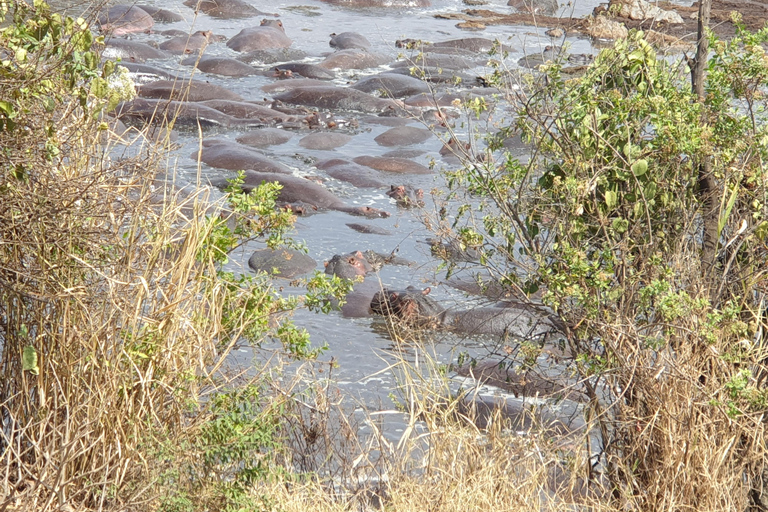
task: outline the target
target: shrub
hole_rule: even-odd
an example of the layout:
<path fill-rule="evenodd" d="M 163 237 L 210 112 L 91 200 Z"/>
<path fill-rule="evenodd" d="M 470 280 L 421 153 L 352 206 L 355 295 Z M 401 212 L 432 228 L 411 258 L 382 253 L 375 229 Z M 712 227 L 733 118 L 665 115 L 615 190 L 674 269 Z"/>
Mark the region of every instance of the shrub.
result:
<path fill-rule="evenodd" d="M 303 300 L 279 295 L 266 276 L 240 276 L 222 271 L 228 252 L 248 239 L 266 240 L 270 245 L 285 244 L 292 217 L 273 208 L 276 186 L 264 186 L 248 196 L 229 191 L 226 203 L 210 201 L 205 190 L 189 195 L 163 187 L 153 190 L 158 175 L 163 179 L 162 160 L 149 147 L 121 159 L 111 159 L 106 115 L 121 100 L 130 97 L 133 88 L 113 63 L 99 61 L 100 38 L 94 38 L 86 20 L 60 17 L 39 0 L 33 4 L 0 1 L 0 239 L 0 494 L 3 508 L 10 504 L 24 510 L 51 510 L 67 506 L 72 508 L 198 510 L 206 489 L 219 489 L 223 509 L 240 498 L 225 492 L 224 480 L 235 486 L 243 478 L 258 478 L 274 466 L 249 467 L 253 453 L 268 454 L 275 445 L 270 425 L 276 420 L 267 395 L 242 390 L 236 381 L 225 388 L 226 357 L 237 343 L 247 341 L 257 344 L 270 337 L 281 339 L 290 355 L 301 358 L 314 355 L 306 333 L 283 318 Z M 226 428 L 243 430 L 240 450 L 215 435 Z M 315 305 L 334 287 L 315 277 L 315 293 L 306 300 Z M 206 460 L 205 471 L 195 472 L 191 461 Z"/>
<path fill-rule="evenodd" d="M 768 59 L 762 46 L 768 38 L 766 29 L 754 34 L 740 30 L 730 42 L 714 40 L 703 103 L 696 100 L 681 66 L 659 58 L 640 31 L 600 53 L 580 78 L 565 78 L 562 63 L 550 63 L 517 95 L 519 120 L 487 134 L 487 158 L 468 162 L 462 169 L 448 174 L 454 198 L 466 193 L 451 225 L 461 242 L 483 240 L 485 269 L 516 298 L 558 318 L 571 359 L 568 367 L 590 399 L 587 415 L 601 438 L 598 456 L 575 471 L 593 486 L 604 488 L 616 508 L 644 510 L 694 509 L 699 510 L 746 509 L 749 493 L 759 487 L 765 456 L 766 369 L 765 328 L 766 201 L 768 190 L 764 162 L 768 149 L 763 85 L 768 75 Z M 504 138 L 518 134 L 534 148 L 526 163 L 501 149 Z M 707 262 L 705 242 L 713 218 L 717 227 L 715 258 Z M 702 188 L 702 172 L 715 186 Z M 490 80 L 504 79 L 502 68 Z"/>

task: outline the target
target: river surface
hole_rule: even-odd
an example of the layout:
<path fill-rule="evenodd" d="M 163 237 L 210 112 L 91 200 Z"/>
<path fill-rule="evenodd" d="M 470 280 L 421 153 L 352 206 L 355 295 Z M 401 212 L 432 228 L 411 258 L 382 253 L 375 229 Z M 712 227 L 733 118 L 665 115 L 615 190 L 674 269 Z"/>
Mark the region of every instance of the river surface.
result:
<path fill-rule="evenodd" d="M 374 279 L 394 288 L 431 286 L 433 294 L 448 306 L 471 307 L 475 300 L 441 283 L 444 275 L 424 240 L 431 235 L 421 219 L 435 215 L 436 208 L 430 192 L 446 190 L 441 174 L 381 176 L 393 183 L 407 182 L 426 191 L 424 209 L 400 210 L 382 189 L 361 189 L 327 178 L 324 184 L 351 204 L 375 206 L 393 213 L 387 219 L 366 219 L 332 211 L 298 219 L 294 238 L 305 243 L 311 256 L 318 262 L 318 269 L 335 254 L 368 249 L 383 253 L 397 252 L 399 256 L 416 262 L 413 266 L 385 266 Z M 389 367 L 402 359 L 415 363 L 424 350 L 445 364 L 455 362 L 461 352 L 480 358 L 503 350 L 493 339 L 468 339 L 440 331 L 429 336 L 424 346 L 398 343 L 391 339 L 382 318 L 344 318 L 337 312 L 325 315 L 299 310 L 293 320 L 310 332 L 314 345 L 328 345 L 320 361 L 334 361 L 339 366 L 330 373 L 352 408 L 394 412 L 386 415 L 386 434 L 396 440 L 406 425 L 403 415 L 395 412 L 392 394 L 397 395 L 397 377 Z M 387 54 L 395 61 L 403 51 L 394 46 L 395 39 L 408 38 L 437 41 L 466 37 L 498 39 L 511 48 L 508 65 L 514 68 L 519 57 L 535 53 L 552 44 L 562 44 L 562 38 L 555 41 L 544 33 L 548 27 L 514 26 L 490 26 L 476 33 L 457 29 L 455 20 L 436 19 L 435 13 L 460 11 L 468 7 L 458 0 L 436 0 L 427 8 L 377 9 L 348 9 L 312 0 L 267 2 L 255 0 L 251 3 L 260 10 L 278 14 L 293 45 L 307 53 L 307 62 L 317 63 L 330 51 L 328 34 L 349 31 L 362 33 L 372 44 L 372 51 Z M 270 147 L 263 152 L 291 167 L 297 175 L 324 175 L 310 163 L 334 157 L 350 160 L 361 155 L 377 156 L 395 150 L 417 150 L 423 153 L 412 159 L 427 166 L 434 159 L 437 169 L 452 169 L 438 154 L 443 144 L 435 136 L 425 142 L 401 148 L 380 147 L 373 139 L 389 127 L 361 121 L 350 143 L 330 151 L 309 151 L 297 143 L 308 132 L 298 133 L 285 144 Z M 186 21 L 154 26 L 156 32 L 175 28 L 187 32 L 206 29 L 230 38 L 246 27 L 255 26 L 264 16 L 244 19 L 219 19 L 195 13 L 178 0 L 146 0 L 150 4 L 181 14 Z M 195 132 L 181 132 L 174 155 L 178 185 L 195 184 L 198 176 L 198 165 L 190 156 L 200 143 Z M 275 80 L 266 76 L 230 78 L 196 72 L 195 78 L 224 86 L 252 101 L 270 97 L 260 89 Z M 596 0 L 575 0 L 561 7 L 561 15 L 584 16 L 600 3 Z M 249 245 L 232 254 L 231 269 L 249 273 L 248 258 L 259 245 Z M 394 234 L 387 236 L 357 233 L 345 225 L 352 222 L 367 223 L 386 228 Z M 181 56 L 148 63 L 187 77 L 191 68 L 179 64 Z M 383 71 L 387 68 L 337 72 L 336 84 L 345 85 L 364 75 Z M 596 53 L 588 38 L 567 37 L 572 53 Z M 206 55 L 239 56 L 221 41 L 207 46 Z M 202 165 L 202 181 L 233 174 Z M 236 355 L 242 367 L 251 365 L 255 352 L 243 347 Z M 233 140 L 244 131 L 205 132 L 204 136 Z M 168 38 L 156 33 L 129 36 L 138 41 L 162 42 Z M 483 7 L 503 12 L 514 12 L 504 1 L 491 0 Z M 482 66 L 467 72 L 475 77 L 491 72 L 490 68 Z M 69 14 L 77 14 L 78 6 L 70 6 Z M 462 119 L 457 119 L 457 131 L 462 132 Z M 277 285 L 288 288 L 287 282 L 276 280 Z"/>

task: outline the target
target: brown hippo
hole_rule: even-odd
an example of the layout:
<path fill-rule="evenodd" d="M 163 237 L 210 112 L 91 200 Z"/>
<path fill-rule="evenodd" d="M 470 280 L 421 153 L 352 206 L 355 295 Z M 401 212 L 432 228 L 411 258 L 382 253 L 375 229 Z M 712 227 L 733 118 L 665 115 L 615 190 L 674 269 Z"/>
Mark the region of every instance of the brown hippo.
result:
<path fill-rule="evenodd" d="M 398 185 L 400 186 L 391 185 L 390 191 L 387 192 L 387 195 L 395 200 L 398 206 L 407 207 L 420 206 L 424 206 L 423 197 L 423 189 L 417 189 L 409 185 Z"/>
<path fill-rule="evenodd" d="M 335 255 L 327 262 L 325 262 L 325 274 L 334 275 L 347 279 L 355 279 L 360 276 L 364 276 L 374 270 L 361 251 L 355 251 L 346 255 Z"/>
<path fill-rule="evenodd" d="M 185 0 L 183 4 L 196 10 L 204 13 L 212 17 L 228 19 L 233 18 L 245 18 L 254 16 L 267 14 L 260 11 L 254 7 L 249 3 L 242 0 Z"/>
<path fill-rule="evenodd" d="M 276 181 L 282 185 L 278 198 L 281 201 L 288 203 L 302 202 L 320 209 L 341 211 L 349 214 L 370 217 L 388 217 L 390 213 L 367 206 L 356 206 L 348 205 L 325 188 L 310 180 L 290 175 L 274 174 L 251 171 L 246 171 L 243 189 L 248 192 L 263 182 L 271 182 Z"/>
<path fill-rule="evenodd" d="M 431 174 L 432 170 L 425 166 L 404 158 L 389 157 L 360 156 L 353 159 L 354 162 L 383 172 L 418 174 Z"/>
<path fill-rule="evenodd" d="M 252 170 L 264 173 L 272 173 L 291 174 L 290 168 L 272 158 L 268 157 L 257 150 L 233 142 L 215 140 L 203 145 L 202 150 L 193 152 L 191 158 L 201 161 L 212 167 L 230 170 Z"/>
<path fill-rule="evenodd" d="M 180 80 L 180 78 L 164 70 L 146 64 L 131 62 L 120 62 L 119 65 L 126 68 L 129 72 L 129 75 L 134 83 L 138 85 L 144 84 L 161 80 Z"/>
<path fill-rule="evenodd" d="M 316 65 L 306 63 L 288 62 L 271 68 L 271 71 L 280 72 L 290 71 L 290 75 L 287 77 L 278 77 L 281 78 L 294 78 L 301 77 L 309 79 L 326 80 L 331 80 L 335 78 L 335 74 L 326 69 Z"/>
<path fill-rule="evenodd" d="M 401 104 L 394 100 L 378 98 L 357 90 L 329 85 L 330 86 L 320 86 L 300 87 L 289 90 L 274 96 L 275 99 L 286 103 L 333 110 L 347 110 L 374 113 L 402 111 Z"/>
<path fill-rule="evenodd" d="M 197 57 L 190 57 L 182 61 L 183 65 L 195 66 L 201 71 L 211 74 L 234 77 L 241 77 L 253 75 L 257 73 L 256 69 L 238 60 L 224 57 L 203 56 L 199 58 Z"/>
<path fill-rule="evenodd" d="M 170 53 L 177 54 L 186 54 L 197 53 L 211 42 L 221 38 L 215 35 L 210 31 L 198 31 L 192 34 L 185 34 L 174 37 L 160 44 L 159 48 Z"/>
<path fill-rule="evenodd" d="M 403 126 L 389 129 L 373 139 L 380 145 L 388 147 L 409 145 L 414 144 L 419 144 L 427 140 L 432 137 L 432 132 L 426 129 L 412 126 Z"/>
<path fill-rule="evenodd" d="M 296 61 L 306 58 L 306 53 L 301 50 L 294 48 L 269 48 L 260 50 L 253 50 L 238 57 L 239 60 L 250 65 L 258 66 L 259 65 L 267 65 L 281 62 Z"/>
<path fill-rule="evenodd" d="M 200 103 L 220 111 L 235 118 L 257 120 L 265 124 L 272 124 L 292 120 L 291 116 L 263 105 L 249 102 L 218 99 L 204 101 Z"/>
<path fill-rule="evenodd" d="M 136 5 L 149 14 L 156 23 L 173 23 L 183 21 L 185 21 L 185 18 L 179 14 L 171 11 L 144 4 Z"/>
<path fill-rule="evenodd" d="M 244 98 L 226 88 L 205 82 L 194 80 L 175 81 L 171 80 L 159 80 L 143 85 L 137 89 L 140 97 L 151 99 L 162 99 L 181 100 L 194 102 L 218 99 L 239 101 Z"/>
<path fill-rule="evenodd" d="M 412 286 L 404 290 L 392 290 L 386 289 L 376 293 L 371 302 L 371 308 L 374 313 L 403 321 L 408 325 L 420 327 L 443 327 L 458 332 L 474 335 L 510 336 L 523 339 L 530 339 L 545 336 L 555 331 L 554 323 L 548 318 L 544 311 L 540 311 L 531 306 L 520 304 L 515 307 L 500 308 L 492 307 L 482 307 L 466 310 L 453 310 L 445 309 L 428 296 L 430 289 L 418 290 Z"/>
<path fill-rule="evenodd" d="M 358 232 L 366 234 L 374 234 L 386 236 L 390 236 L 394 233 L 386 229 L 376 226 L 370 224 L 356 223 L 347 223 L 346 226 Z"/>
<path fill-rule="evenodd" d="M 150 59 L 164 59 L 170 57 L 170 54 L 146 44 L 135 41 L 111 37 L 106 42 L 105 48 L 102 52 L 102 58 L 115 60 L 120 59 L 124 62 L 137 62 L 142 63 Z"/>
<path fill-rule="evenodd" d="M 293 136 L 293 134 L 287 131 L 275 128 L 262 128 L 257 130 L 251 131 L 246 134 L 236 138 L 236 142 L 249 146 L 261 148 L 283 144 L 289 141 Z"/>
<path fill-rule="evenodd" d="M 421 93 L 430 93 L 430 88 L 426 83 L 412 76 L 393 73 L 383 73 L 381 74 L 365 77 L 349 87 L 368 93 L 377 93 L 382 96 L 394 98 L 404 98 Z"/>
<path fill-rule="evenodd" d="M 344 32 L 339 34 L 334 33 L 329 36 L 331 37 L 329 45 L 336 50 L 359 49 L 366 49 L 370 48 L 371 44 L 363 35 L 353 32 Z"/>
<path fill-rule="evenodd" d="M 107 12 L 100 14 L 97 21 L 101 32 L 108 32 L 115 36 L 124 35 L 137 32 L 145 32 L 150 30 L 154 25 L 154 21 L 148 12 L 135 5 L 116 5 L 107 10 Z"/>
<path fill-rule="evenodd" d="M 357 8 L 365 8 L 369 7 L 380 8 L 390 8 L 394 9 L 408 7 L 429 7 L 431 4 L 430 0 L 322 0 L 328 3 L 344 7 Z"/>
<path fill-rule="evenodd" d="M 268 20 L 264 19 L 258 27 L 247 28 L 242 30 L 227 42 L 227 46 L 232 49 L 239 52 L 246 52 L 274 48 L 286 48 L 291 46 L 292 40 L 286 36 L 281 20 Z"/>
<path fill-rule="evenodd" d="M 363 49 L 350 49 L 348 50 L 341 50 L 331 54 L 318 64 L 321 67 L 328 69 L 365 69 L 375 67 L 389 63 L 392 59 L 388 56 L 369 52 Z"/>
<path fill-rule="evenodd" d="M 299 141 L 299 145 L 304 148 L 312 150 L 331 150 L 346 144 L 352 139 L 352 136 L 343 133 L 329 132 L 314 132 L 304 137 Z"/>
<path fill-rule="evenodd" d="M 314 259 L 299 251 L 292 249 L 282 247 L 274 250 L 269 248 L 255 251 L 248 260 L 249 267 L 255 271 L 260 272 L 265 272 L 274 276 L 282 278 L 289 279 L 305 274 L 315 269 L 317 264 Z"/>
<path fill-rule="evenodd" d="M 325 171 L 331 177 L 340 181 L 348 182 L 357 187 L 362 188 L 383 188 L 387 185 L 382 181 L 379 173 L 367 167 L 341 159 L 336 158 L 316 163 L 317 168 Z"/>
<path fill-rule="evenodd" d="M 175 127 L 200 127 L 204 129 L 222 127 L 249 127 L 254 124 L 248 120 L 240 120 L 207 106 L 197 103 L 162 100 L 150 100 L 138 98 L 131 101 L 120 104 L 116 110 L 118 116 L 122 118 L 134 119 L 157 124 L 164 124 L 173 121 Z"/>
<path fill-rule="evenodd" d="M 372 296 L 380 289 L 379 282 L 367 281 L 357 283 L 352 291 L 346 296 L 344 305 L 339 306 L 335 300 L 331 301 L 334 308 L 340 310 L 343 316 L 347 318 L 358 318 L 370 316 L 370 303 Z M 359 250 L 345 255 L 334 255 L 325 265 L 325 273 L 352 280 L 360 280 L 373 270 L 372 266 Z"/>
<path fill-rule="evenodd" d="M 470 69 L 485 63 L 474 59 L 466 58 L 461 56 L 435 53 L 424 53 L 422 52 L 418 54 L 399 61 L 393 64 L 394 68 L 409 67 L 429 67 L 455 70 Z"/>

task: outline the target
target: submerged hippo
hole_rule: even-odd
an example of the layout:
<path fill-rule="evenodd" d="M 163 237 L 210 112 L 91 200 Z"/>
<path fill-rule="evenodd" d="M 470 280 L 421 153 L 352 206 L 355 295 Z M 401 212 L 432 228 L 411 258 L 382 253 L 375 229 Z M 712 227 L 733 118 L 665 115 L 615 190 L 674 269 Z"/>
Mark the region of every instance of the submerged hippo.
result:
<path fill-rule="evenodd" d="M 252 127 L 252 122 L 248 120 L 240 120 L 207 106 L 197 103 L 162 100 L 150 100 L 139 98 L 131 101 L 120 104 L 116 110 L 116 115 L 122 118 L 134 119 L 157 124 L 164 124 L 173 122 L 175 127 L 200 127 L 204 129 L 222 127 Z"/>
<path fill-rule="evenodd" d="M 185 0 L 182 4 L 213 17 L 228 19 L 233 18 L 243 18 L 268 14 L 258 10 L 249 3 L 242 0 Z"/>
<path fill-rule="evenodd" d="M 357 283 L 352 291 L 346 295 L 344 304 L 340 305 L 335 301 L 331 301 L 334 308 L 340 310 L 343 316 L 347 318 L 358 318 L 370 316 L 370 302 L 375 293 L 380 290 L 379 282 L 367 281 Z M 352 280 L 360 280 L 373 270 L 372 266 L 364 255 L 359 250 L 345 255 L 334 255 L 325 265 L 325 273 Z"/>
<path fill-rule="evenodd" d="M 117 60 L 115 59 L 120 59 L 124 62 L 137 62 L 141 63 L 151 59 L 164 59 L 170 57 L 170 54 L 146 44 L 134 41 L 114 37 L 107 39 L 105 48 L 102 52 L 102 58 Z"/>
<path fill-rule="evenodd" d="M 295 88 L 276 95 L 274 99 L 287 103 L 333 110 L 339 109 L 372 113 L 378 113 L 391 111 L 396 112 L 402 110 L 402 104 L 394 100 L 378 98 L 354 89 L 332 86 L 312 86 Z"/>
<path fill-rule="evenodd" d="M 227 42 L 227 46 L 232 49 L 239 52 L 248 52 L 256 50 L 260 50 L 276 48 L 286 48 L 292 46 L 292 40 L 286 36 L 281 20 L 269 20 L 263 19 L 260 26 L 243 29 L 236 35 Z"/>
<path fill-rule="evenodd" d="M 316 268 L 316 261 L 302 252 L 293 249 L 285 248 L 271 249 L 270 248 L 255 251 L 248 260 L 249 267 L 258 272 L 265 272 L 275 276 L 288 279 L 305 274 Z"/>
<path fill-rule="evenodd" d="M 183 65 L 195 66 L 201 71 L 207 73 L 233 77 L 242 77 L 256 74 L 257 70 L 253 67 L 238 60 L 224 57 L 202 56 L 198 61 L 198 57 L 191 57 L 182 61 Z"/>
<path fill-rule="evenodd" d="M 184 21 L 184 17 L 177 13 L 164 9 L 144 4 L 137 5 L 137 7 L 141 8 L 151 16 L 156 23 L 172 23 Z"/>
<path fill-rule="evenodd" d="M 141 86 L 137 92 L 140 97 L 151 99 L 162 99 L 181 100 L 193 102 L 211 100 L 231 100 L 238 101 L 244 98 L 226 88 L 205 82 L 194 80 L 175 81 L 171 80 L 161 80 Z"/>
<path fill-rule="evenodd" d="M 555 330 L 553 323 L 535 308 L 519 304 L 515 307 L 500 308 L 492 307 L 482 307 L 466 310 L 455 310 L 445 309 L 429 296 L 430 289 L 420 290 L 409 286 L 406 290 L 393 290 L 385 289 L 375 295 L 371 302 L 371 309 L 374 313 L 403 321 L 409 325 L 419 327 L 442 327 L 458 332 L 475 335 L 509 336 L 526 339 L 544 336 Z"/>
<path fill-rule="evenodd" d="M 347 182 L 359 188 L 383 188 L 387 185 L 382 181 L 380 173 L 370 168 L 342 159 L 335 158 L 316 163 L 317 168 L 323 170 L 331 177 L 340 181 Z"/>
<path fill-rule="evenodd" d="M 230 170 L 252 170 L 264 173 L 273 173 L 290 174 L 290 168 L 272 158 L 268 157 L 255 149 L 227 141 L 210 141 L 210 145 L 204 143 L 202 150 L 193 152 L 191 158 L 201 161 L 212 167 Z"/>
<path fill-rule="evenodd" d="M 424 142 L 432 137 L 432 132 L 426 129 L 410 126 L 392 128 L 378 135 L 374 139 L 377 144 L 388 147 L 399 146 L 403 146 L 417 144 Z"/>
<path fill-rule="evenodd" d="M 391 185 L 390 191 L 387 192 L 387 195 L 395 200 L 398 206 L 407 207 L 420 206 L 424 206 L 423 197 L 423 189 L 417 189 L 410 185 L 398 185 L 400 186 Z"/>
<path fill-rule="evenodd" d="M 219 99 L 205 101 L 201 103 L 236 118 L 242 119 L 257 120 L 264 124 L 273 124 L 294 119 L 289 115 L 266 106 L 248 102 Z"/>
<path fill-rule="evenodd" d="M 363 35 L 353 32 L 344 32 L 339 34 L 334 33 L 329 36 L 331 37 L 329 45 L 336 50 L 357 49 L 366 49 L 370 48 L 371 44 Z"/>
<path fill-rule="evenodd" d="M 382 8 L 424 7 L 429 7 L 431 4 L 430 0 L 322 0 L 333 5 L 354 8 L 365 8 L 369 7 Z"/>
<path fill-rule="evenodd" d="M 159 48 L 165 51 L 176 54 L 188 54 L 198 52 L 211 42 L 219 38 L 210 31 L 198 31 L 192 34 L 185 34 L 176 36 L 160 44 Z"/>
<path fill-rule="evenodd" d="M 330 55 L 318 65 L 326 69 L 365 69 L 379 66 L 390 62 L 391 58 L 385 55 L 372 53 L 362 49 L 351 49 L 347 50 L 340 50 Z"/>
<path fill-rule="evenodd" d="M 116 5 L 100 15 L 97 21 L 102 32 L 108 32 L 116 36 L 124 35 L 137 32 L 144 32 L 150 30 L 154 25 L 154 20 L 149 13 L 137 6 L 133 5 Z"/>
<path fill-rule="evenodd" d="M 355 206 L 349 205 L 316 182 L 290 175 L 282 175 L 251 171 L 246 171 L 243 189 L 248 192 L 263 182 L 277 182 L 281 184 L 282 188 L 279 193 L 278 200 L 287 203 L 304 203 L 320 209 L 341 211 L 349 214 L 370 217 L 389 217 L 389 213 L 378 209 L 366 206 Z"/>
<path fill-rule="evenodd" d="M 331 80 L 335 78 L 335 74 L 328 70 L 319 66 L 307 63 L 289 62 L 271 68 L 271 71 L 280 72 L 290 71 L 288 78 L 304 77 L 310 79 L 327 80 Z M 278 78 L 284 78 L 286 77 L 278 76 Z"/>
<path fill-rule="evenodd" d="M 419 79 L 411 76 L 394 73 L 384 73 L 376 75 L 370 76 L 363 78 L 350 87 L 368 93 L 377 93 L 382 96 L 394 98 L 404 98 L 421 93 L 430 93 L 430 88 L 426 83 Z"/>
<path fill-rule="evenodd" d="M 421 174 L 429 174 L 433 172 L 427 167 L 408 159 L 395 157 L 386 157 L 360 156 L 353 159 L 355 163 L 375 169 L 380 171 L 394 173 Z"/>

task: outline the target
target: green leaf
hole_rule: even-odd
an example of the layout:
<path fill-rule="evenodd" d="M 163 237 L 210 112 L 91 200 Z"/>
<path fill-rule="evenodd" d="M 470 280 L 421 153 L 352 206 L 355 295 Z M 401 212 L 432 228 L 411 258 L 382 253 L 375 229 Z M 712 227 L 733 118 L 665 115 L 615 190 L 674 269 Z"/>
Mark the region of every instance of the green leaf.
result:
<path fill-rule="evenodd" d="M 739 186 L 734 186 L 728 201 L 724 209 L 721 213 L 718 223 L 718 239 L 722 232 L 722 231 L 730 216 L 736 200 L 738 196 Z"/>
<path fill-rule="evenodd" d="M 28 371 L 35 376 L 39 374 L 38 360 L 38 356 L 36 351 L 34 347 L 30 345 L 24 347 L 22 357 L 22 367 L 23 371 Z"/>
<path fill-rule="evenodd" d="M 647 172 L 648 164 L 646 160 L 642 159 L 633 163 L 631 168 L 633 173 L 637 178 L 643 175 Z"/>
<path fill-rule="evenodd" d="M 607 190 L 606 192 L 605 190 L 605 200 L 606 206 L 610 209 L 611 209 L 616 206 L 618 198 L 617 194 L 615 191 L 611 190 Z"/>

